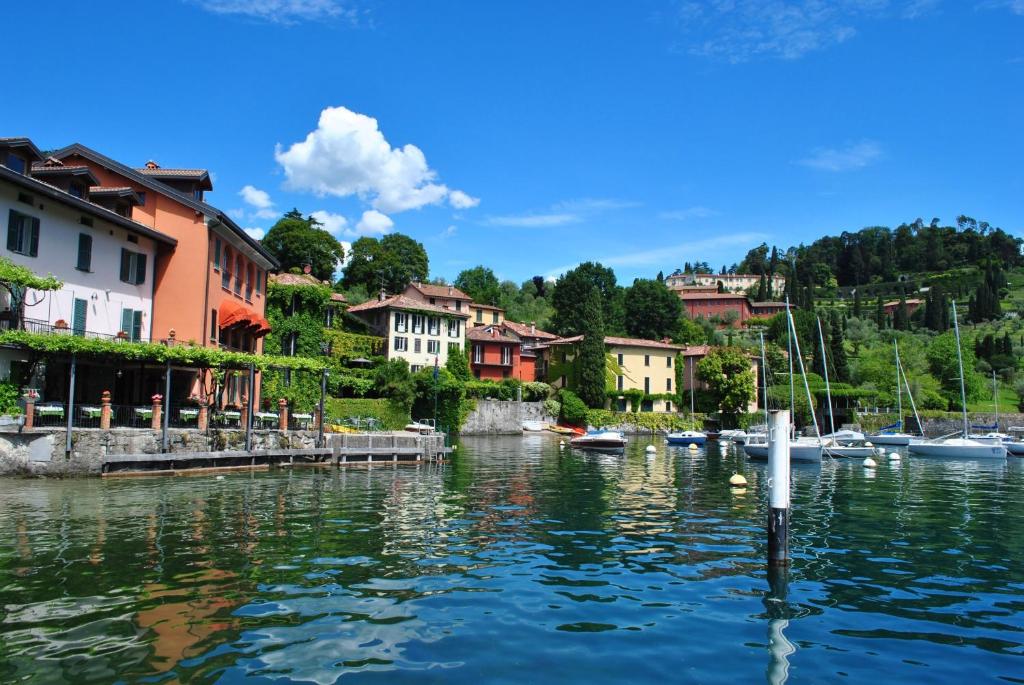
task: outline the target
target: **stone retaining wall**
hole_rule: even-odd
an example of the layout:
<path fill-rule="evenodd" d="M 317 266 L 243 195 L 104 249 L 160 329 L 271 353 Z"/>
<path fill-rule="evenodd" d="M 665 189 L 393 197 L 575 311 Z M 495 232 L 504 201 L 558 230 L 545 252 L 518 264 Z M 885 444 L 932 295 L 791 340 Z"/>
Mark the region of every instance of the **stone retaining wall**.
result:
<path fill-rule="evenodd" d="M 555 422 L 555 418 L 546 414 L 543 402 L 524 402 L 480 399 L 476 401 L 476 408 L 470 414 L 460 432 L 463 435 L 484 435 L 521 434 L 523 422 L 533 420 L 548 422 Z"/>

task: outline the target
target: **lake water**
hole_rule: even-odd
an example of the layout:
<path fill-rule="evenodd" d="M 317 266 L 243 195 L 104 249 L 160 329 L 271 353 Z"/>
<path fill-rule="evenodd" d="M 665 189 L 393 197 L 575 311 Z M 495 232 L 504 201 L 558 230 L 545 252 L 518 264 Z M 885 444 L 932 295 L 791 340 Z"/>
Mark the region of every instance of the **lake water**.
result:
<path fill-rule="evenodd" d="M 856 459 L 794 469 L 791 550 L 795 560 L 787 580 L 765 574 L 765 468 L 718 444 L 697 452 L 659 446 L 652 458 L 637 439 L 622 457 L 561 452 L 555 436 L 467 439 L 449 465 L 278 471 L 194 477 L 55 481 L 0 479 L 0 682 L 65 683 L 156 682 L 530 683 L 803 682 L 937 683 L 1024 682 L 1024 464 L 1019 459 L 993 464 L 909 460 L 867 472 Z M 745 492 L 733 492 L 726 481 L 737 470 L 751 481 Z"/>

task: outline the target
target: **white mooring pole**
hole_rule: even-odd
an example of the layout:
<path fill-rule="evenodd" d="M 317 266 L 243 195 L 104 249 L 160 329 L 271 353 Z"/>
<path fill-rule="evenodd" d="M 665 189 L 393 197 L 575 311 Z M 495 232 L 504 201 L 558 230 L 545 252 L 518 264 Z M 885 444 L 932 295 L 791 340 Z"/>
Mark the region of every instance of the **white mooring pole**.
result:
<path fill-rule="evenodd" d="M 788 545 L 788 529 L 790 502 L 790 412 L 786 410 L 771 411 L 769 426 L 768 478 L 769 496 L 768 541 L 768 566 L 789 566 Z"/>

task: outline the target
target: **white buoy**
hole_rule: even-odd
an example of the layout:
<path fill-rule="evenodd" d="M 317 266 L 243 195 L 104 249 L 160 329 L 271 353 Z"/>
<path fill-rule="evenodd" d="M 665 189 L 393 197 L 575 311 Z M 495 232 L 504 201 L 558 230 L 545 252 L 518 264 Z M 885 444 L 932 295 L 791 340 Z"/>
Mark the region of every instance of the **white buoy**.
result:
<path fill-rule="evenodd" d="M 732 475 L 729 480 L 730 486 L 735 488 L 744 487 L 747 485 L 747 479 L 742 475 L 737 473 Z"/>
<path fill-rule="evenodd" d="M 875 450 L 877 454 L 885 456 L 885 448 L 883 447 L 877 447 Z"/>
<path fill-rule="evenodd" d="M 645 450 L 648 454 L 652 454 L 656 452 L 657 451 L 656 447 L 652 444 L 647 446 Z"/>
<path fill-rule="evenodd" d="M 221 475 L 217 475 L 215 478 L 215 480 L 224 480 L 225 478 L 225 476 Z"/>
<path fill-rule="evenodd" d="M 863 462 L 863 467 L 871 469 L 876 468 L 877 464 L 871 457 L 866 457 Z"/>
<path fill-rule="evenodd" d="M 899 453 L 895 452 L 891 452 L 888 456 L 889 460 L 892 461 L 897 461 L 901 460 L 901 456 Z"/>
<path fill-rule="evenodd" d="M 565 444 L 564 440 L 560 440 L 559 443 L 559 448 L 564 450 Z"/>
<path fill-rule="evenodd" d="M 688 447 L 689 451 L 697 451 L 698 447 L 695 443 L 690 443 Z"/>

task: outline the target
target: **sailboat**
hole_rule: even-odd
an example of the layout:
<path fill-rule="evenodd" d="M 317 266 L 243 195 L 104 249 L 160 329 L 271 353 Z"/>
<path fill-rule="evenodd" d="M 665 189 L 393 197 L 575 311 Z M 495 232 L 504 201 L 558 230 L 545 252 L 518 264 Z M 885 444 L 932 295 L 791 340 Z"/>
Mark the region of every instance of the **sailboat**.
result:
<path fill-rule="evenodd" d="M 995 411 L 995 421 L 991 426 L 987 425 L 971 425 L 972 429 L 985 430 L 989 431 L 982 434 L 971 434 L 969 438 L 988 444 L 1001 444 L 1012 439 L 1010 435 L 998 431 L 999 421 L 999 408 L 998 401 L 999 397 L 997 376 L 993 369 L 992 377 Z"/>
<path fill-rule="evenodd" d="M 988 444 L 969 438 L 969 430 L 960 337 L 955 300 L 952 304 L 954 328 L 956 338 L 961 396 L 963 429 L 960 437 L 950 437 L 929 441 L 913 442 L 908 447 L 909 454 L 913 456 L 967 459 L 1005 459 L 1008 450 L 1001 444 Z"/>
<path fill-rule="evenodd" d="M 869 436 L 869 440 L 875 445 L 908 446 L 912 441 L 916 441 L 919 437 L 903 431 L 902 387 L 901 383 L 906 385 L 907 392 L 918 426 L 921 425 L 906 375 L 901 363 L 898 346 L 898 342 L 894 339 L 894 349 L 896 364 L 896 382 L 898 413 L 898 419 L 896 423 L 882 429 L 877 433 Z"/>
<path fill-rule="evenodd" d="M 816 437 L 811 440 L 803 439 L 790 442 L 790 462 L 798 462 L 821 463 L 822 457 L 822 443 L 820 437 Z M 763 435 L 749 435 L 744 446 L 744 451 L 748 458 L 756 460 L 768 460 L 769 447 L 767 433 Z M 803 377 L 813 424 L 817 425 L 812 402 L 797 338 L 795 332 L 795 326 L 787 300 L 787 319 L 792 343 L 796 345 L 796 356 L 800 364 L 800 369 Z M 762 367 L 762 376 L 764 380 L 764 392 L 766 424 L 768 415 L 767 402 L 767 374 L 763 338 L 762 334 L 761 341 Z M 791 407 L 795 402 L 793 384 L 793 354 L 790 353 L 790 383 Z"/>
<path fill-rule="evenodd" d="M 830 434 L 822 438 L 823 450 L 832 457 L 843 457 L 864 458 L 872 456 L 875 449 L 871 446 L 845 443 L 837 434 L 834 423 L 834 412 L 831 397 L 828 369 L 827 352 L 825 346 L 820 316 L 817 321 L 822 358 L 822 363 L 826 388 L 826 399 L 828 407 Z M 850 438 L 857 435 L 854 431 L 845 431 Z M 859 434 L 862 442 L 863 435 Z"/>

